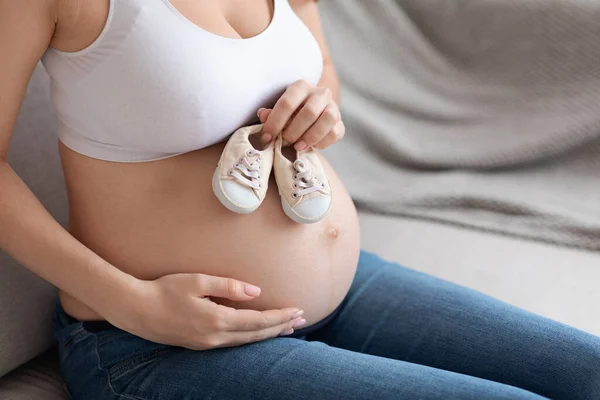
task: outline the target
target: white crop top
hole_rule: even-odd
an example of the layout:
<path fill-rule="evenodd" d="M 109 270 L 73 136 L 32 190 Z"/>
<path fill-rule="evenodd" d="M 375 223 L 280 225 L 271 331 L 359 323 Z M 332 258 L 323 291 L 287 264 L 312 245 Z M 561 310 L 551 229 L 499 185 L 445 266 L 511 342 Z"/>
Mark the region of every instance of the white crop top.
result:
<path fill-rule="evenodd" d="M 51 96 L 59 121 L 59 138 L 69 148 L 87 156 L 110 161 L 133 162 L 156 160 L 203 148 L 223 140 L 238 128 L 257 120 L 256 113 L 260 107 L 271 107 L 290 83 L 302 79 L 317 85 L 322 73 L 323 61 L 318 44 L 310 31 L 296 15 L 286 0 L 274 0 L 274 13 L 271 23 L 262 33 L 248 39 L 235 39 L 218 36 L 195 25 L 176 10 L 168 0 L 110 0 L 109 16 L 103 31 L 94 43 L 82 51 L 69 53 L 49 48 L 41 60 L 51 78 Z"/>

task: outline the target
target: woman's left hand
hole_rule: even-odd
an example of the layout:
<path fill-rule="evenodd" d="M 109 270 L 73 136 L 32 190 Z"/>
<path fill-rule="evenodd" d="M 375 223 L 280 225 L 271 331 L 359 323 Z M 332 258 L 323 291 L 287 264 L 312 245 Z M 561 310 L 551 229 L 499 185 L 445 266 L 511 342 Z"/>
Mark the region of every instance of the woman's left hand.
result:
<path fill-rule="evenodd" d="M 264 125 L 262 138 L 263 142 L 269 142 L 281 133 L 283 134 L 284 144 L 289 145 L 293 144 L 296 150 L 301 151 L 311 147 L 323 149 L 341 140 L 345 133 L 345 129 L 339 108 L 333 97 L 331 90 L 324 87 L 315 87 L 305 81 L 301 80 L 290 85 L 284 93 L 276 103 L 273 109 L 262 108 L 258 110 L 258 117 Z"/>

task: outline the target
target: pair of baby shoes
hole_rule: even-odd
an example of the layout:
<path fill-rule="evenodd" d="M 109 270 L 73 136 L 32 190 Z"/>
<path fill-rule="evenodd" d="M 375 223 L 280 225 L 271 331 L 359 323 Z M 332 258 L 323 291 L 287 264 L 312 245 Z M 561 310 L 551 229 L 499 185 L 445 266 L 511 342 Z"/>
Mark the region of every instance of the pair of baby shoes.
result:
<path fill-rule="evenodd" d="M 280 135 L 264 149 L 260 150 L 252 143 L 260 143 L 260 135 L 262 131 L 262 124 L 240 128 L 232 135 L 223 151 L 212 180 L 213 190 L 216 196 L 225 207 L 234 212 L 243 214 L 252 212 L 258 208 L 264 199 L 267 192 L 270 174 L 273 168 L 283 210 L 287 216 L 296 222 L 305 224 L 318 222 L 325 217 L 331 206 L 331 189 L 324 170 L 317 153 L 311 148 L 299 152 L 291 147 L 283 147 L 283 139 Z"/>

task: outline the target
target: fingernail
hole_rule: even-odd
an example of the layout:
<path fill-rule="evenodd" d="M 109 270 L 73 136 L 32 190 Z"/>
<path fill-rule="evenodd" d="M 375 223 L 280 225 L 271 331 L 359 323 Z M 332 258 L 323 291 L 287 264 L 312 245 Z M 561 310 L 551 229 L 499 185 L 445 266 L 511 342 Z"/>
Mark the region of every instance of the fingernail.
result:
<path fill-rule="evenodd" d="M 261 291 L 262 290 L 258 287 L 253 285 L 247 284 L 245 284 L 244 289 L 245 294 L 249 296 L 256 297 L 260 295 Z"/>
<path fill-rule="evenodd" d="M 263 133 L 261 140 L 265 143 L 267 143 L 271 141 L 272 139 L 272 135 L 271 135 L 267 133 L 265 133 L 264 135 Z"/>
<path fill-rule="evenodd" d="M 292 329 L 290 329 L 281 333 L 279 336 L 284 336 L 291 335 L 294 331 L 293 327 Z"/>
<path fill-rule="evenodd" d="M 295 319 L 303 315 L 304 311 L 302 310 L 300 310 L 296 312 L 292 315 L 291 319 Z"/>
<path fill-rule="evenodd" d="M 283 141 L 282 139 L 282 146 L 284 147 L 288 146 L 289 143 L 284 139 Z"/>
<path fill-rule="evenodd" d="M 303 318 L 294 323 L 293 328 L 297 328 L 302 326 L 306 324 L 307 321 Z"/>
<path fill-rule="evenodd" d="M 257 111 L 257 115 L 260 119 L 260 115 L 262 111 L 267 110 L 264 108 L 259 108 L 259 110 Z"/>
<path fill-rule="evenodd" d="M 305 141 L 301 140 L 297 142 L 296 143 L 294 147 L 297 151 L 302 151 L 306 149 L 307 148 L 307 144 Z"/>

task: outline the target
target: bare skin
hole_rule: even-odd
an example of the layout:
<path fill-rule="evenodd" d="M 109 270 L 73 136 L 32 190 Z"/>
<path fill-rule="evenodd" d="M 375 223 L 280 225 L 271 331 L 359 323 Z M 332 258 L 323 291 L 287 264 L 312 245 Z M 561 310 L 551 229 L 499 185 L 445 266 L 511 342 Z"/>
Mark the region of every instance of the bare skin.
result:
<path fill-rule="evenodd" d="M 223 145 L 219 144 L 166 160 L 134 164 L 105 162 L 80 155 L 59 145 L 70 200 L 70 224 L 68 233 L 56 224 L 5 162 L 0 161 L 0 227 L 0 246 L 23 264 L 61 289 L 61 299 L 67 312 L 79 319 L 105 319 L 124 329 L 151 340 L 199 349 L 234 345 L 269 338 L 288 331 L 305 317 L 307 326 L 325 317 L 341 302 L 353 278 L 358 257 L 359 239 L 357 216 L 352 202 L 332 169 L 326 163 L 334 194 L 333 212 L 322 222 L 308 226 L 295 224 L 283 214 L 274 181 L 262 206 L 254 213 L 240 217 L 225 210 L 212 195 L 210 179 Z M 4 158 L 29 76 L 48 44 L 63 51 L 79 51 L 93 42 L 102 31 L 108 12 L 108 1 L 66 0 L 32 0 L 25 2 L 0 1 L 0 54 L 9 54 L 13 64 L 0 66 L 0 153 Z M 343 128 L 337 107 L 327 107 L 338 94 L 337 79 L 321 34 L 316 5 L 310 0 L 289 1 L 320 43 L 325 57 L 324 74 L 318 88 L 293 89 L 288 95 L 300 101 L 295 110 L 276 105 L 273 110 L 263 110 L 261 118 L 272 130 L 281 129 L 291 145 L 303 140 L 323 148 L 343 137 Z M 214 34 L 234 38 L 254 37 L 269 25 L 273 9 L 272 1 L 240 0 L 172 0 L 172 4 L 191 21 Z M 311 103 L 324 106 L 316 115 L 298 112 L 311 95 Z M 313 122 L 327 117 L 319 132 L 308 132 L 306 118 Z M 245 282 L 261 287 L 260 297 L 247 288 Z M 293 120 L 293 115 L 302 115 L 303 120 Z M 186 293 L 184 305 L 178 296 Z M 19 24 L 9 22 L 20 17 Z"/>

